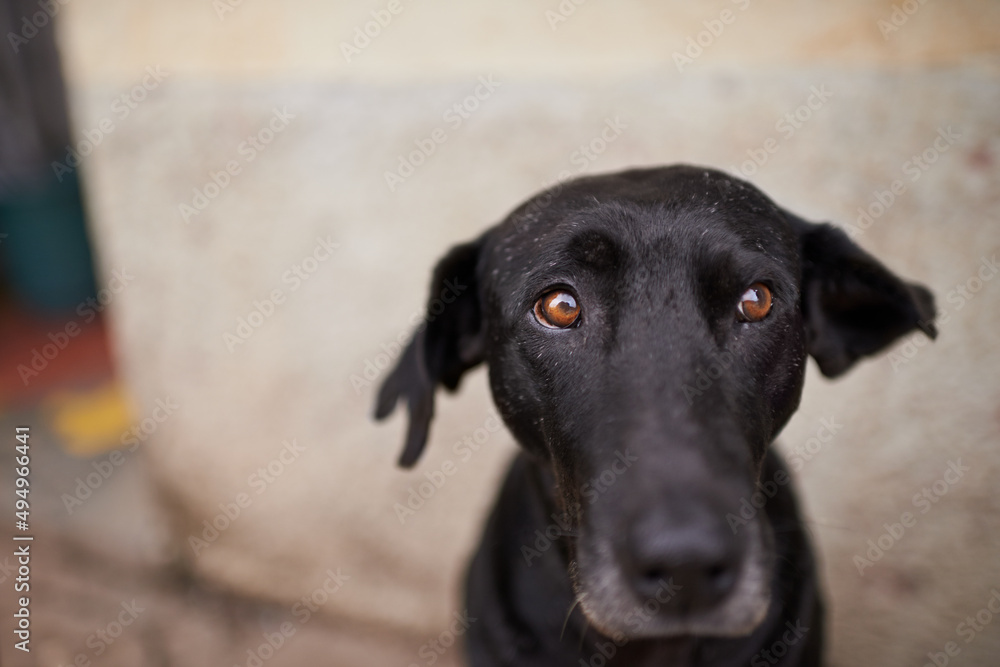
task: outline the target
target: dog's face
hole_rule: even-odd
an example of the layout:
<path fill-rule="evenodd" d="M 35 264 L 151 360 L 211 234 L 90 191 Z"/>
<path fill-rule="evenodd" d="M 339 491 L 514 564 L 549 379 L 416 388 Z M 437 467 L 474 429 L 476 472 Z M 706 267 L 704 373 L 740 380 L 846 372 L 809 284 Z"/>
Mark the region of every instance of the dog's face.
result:
<path fill-rule="evenodd" d="M 402 464 L 413 464 L 426 439 L 437 383 L 454 390 L 464 370 L 486 360 L 493 394 L 505 422 L 522 445 L 552 472 L 567 535 L 571 576 L 584 613 L 600 631 L 632 637 L 749 634 L 762 619 L 768 607 L 772 553 L 770 530 L 762 513 L 735 532 L 725 518 L 755 491 L 767 447 L 798 405 L 808 353 L 813 355 L 826 375 L 840 375 L 861 356 L 871 354 L 918 325 L 933 336 L 933 301 L 925 289 L 902 282 L 832 227 L 807 223 L 781 210 L 750 185 L 711 170 L 675 167 L 580 179 L 536 196 L 475 242 L 455 248 L 436 268 L 427 327 L 421 329 L 380 394 L 377 416 L 387 415 L 401 394 L 410 402 L 411 422 Z M 670 599 L 654 615 L 633 613 L 662 590 L 665 581 L 672 584 Z M 444 281 L 469 286 L 451 304 L 441 305 L 436 298 Z"/>

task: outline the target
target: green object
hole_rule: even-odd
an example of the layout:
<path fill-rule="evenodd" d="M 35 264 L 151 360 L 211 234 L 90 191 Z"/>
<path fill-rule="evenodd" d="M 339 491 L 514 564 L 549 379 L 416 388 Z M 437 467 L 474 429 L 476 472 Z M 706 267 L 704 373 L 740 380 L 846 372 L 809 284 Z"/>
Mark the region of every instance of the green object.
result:
<path fill-rule="evenodd" d="M 73 314 L 77 306 L 96 294 L 91 251 L 87 234 L 79 181 L 75 171 L 58 180 L 54 177 L 41 186 L 0 200 L 0 257 L 5 277 L 13 294 L 27 305 L 48 315 Z"/>

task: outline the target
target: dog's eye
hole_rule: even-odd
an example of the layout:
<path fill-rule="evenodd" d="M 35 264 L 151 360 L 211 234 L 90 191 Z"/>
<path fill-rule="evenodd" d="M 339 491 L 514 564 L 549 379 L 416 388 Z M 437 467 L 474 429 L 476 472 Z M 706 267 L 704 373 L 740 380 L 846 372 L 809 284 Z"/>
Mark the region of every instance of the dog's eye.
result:
<path fill-rule="evenodd" d="M 534 313 L 537 321 L 544 326 L 551 328 L 568 328 L 579 320 L 581 309 L 574 295 L 565 290 L 558 289 L 547 293 L 535 302 Z"/>
<path fill-rule="evenodd" d="M 763 319 L 769 313 L 772 303 L 772 298 L 770 290 L 761 283 L 753 283 L 742 296 L 737 306 L 738 316 L 738 320 L 746 322 L 757 322 Z"/>

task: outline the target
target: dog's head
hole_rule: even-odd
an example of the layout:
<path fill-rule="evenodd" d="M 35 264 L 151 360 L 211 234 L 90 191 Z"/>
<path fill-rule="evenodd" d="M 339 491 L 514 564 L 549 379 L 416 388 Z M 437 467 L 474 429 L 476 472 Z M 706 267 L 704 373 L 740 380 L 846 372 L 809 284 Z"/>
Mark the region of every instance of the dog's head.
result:
<path fill-rule="evenodd" d="M 440 261 L 434 273 L 427 319 L 381 389 L 375 416 L 386 417 L 401 396 L 407 400 L 411 418 L 400 465 L 412 466 L 424 448 L 438 384 L 454 391 L 465 371 L 485 360 L 495 402 L 517 441 L 554 474 L 557 501 L 569 525 L 570 572 L 585 615 L 600 630 L 632 637 L 747 634 L 762 620 L 768 605 L 773 548 L 770 528 L 761 514 L 735 533 L 724 518 L 755 491 L 767 448 L 798 406 L 808 353 L 826 376 L 836 376 L 916 327 L 933 337 L 933 296 L 924 288 L 902 281 L 833 226 L 808 223 L 780 209 L 752 185 L 711 170 L 673 166 L 579 179 L 538 194 L 477 240 L 454 248 Z M 670 603 L 639 623 L 633 613 L 670 580 L 677 587 Z"/>

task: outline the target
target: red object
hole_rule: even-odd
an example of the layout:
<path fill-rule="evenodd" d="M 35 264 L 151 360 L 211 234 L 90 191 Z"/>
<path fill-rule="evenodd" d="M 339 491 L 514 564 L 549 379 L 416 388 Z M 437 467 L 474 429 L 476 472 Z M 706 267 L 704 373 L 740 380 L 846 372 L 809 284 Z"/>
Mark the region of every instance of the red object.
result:
<path fill-rule="evenodd" d="M 111 376 L 113 372 L 109 343 L 105 326 L 99 315 L 88 322 L 85 317 L 71 312 L 61 319 L 44 318 L 34 314 L 9 299 L 0 302 L 0 368 L 4 369 L 0 377 L 0 408 L 7 409 L 33 404 L 55 388 L 93 383 Z"/>

